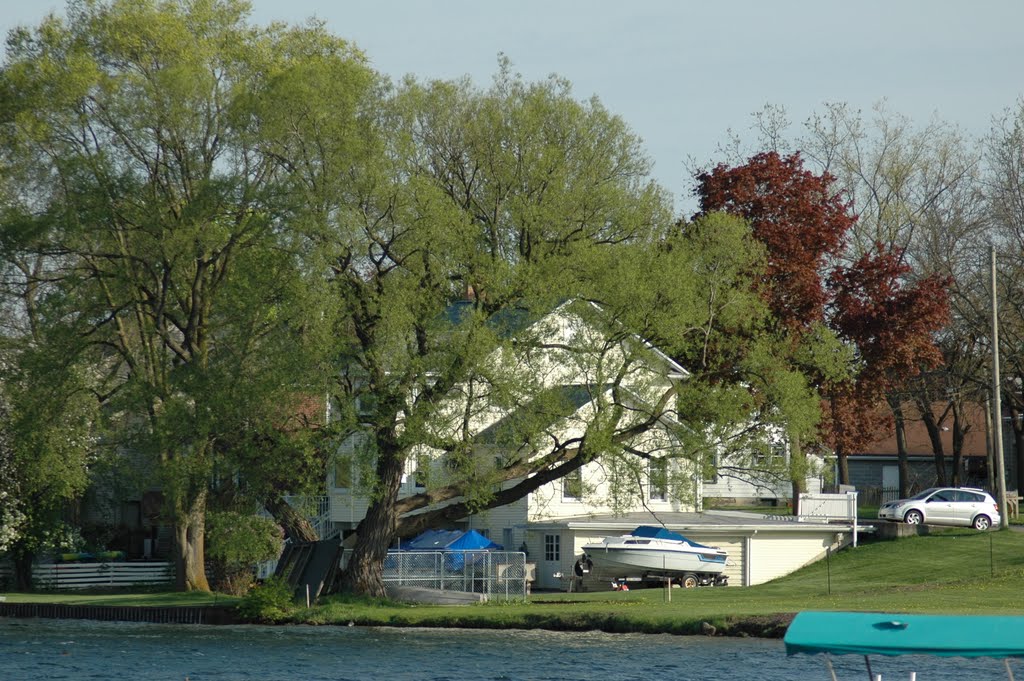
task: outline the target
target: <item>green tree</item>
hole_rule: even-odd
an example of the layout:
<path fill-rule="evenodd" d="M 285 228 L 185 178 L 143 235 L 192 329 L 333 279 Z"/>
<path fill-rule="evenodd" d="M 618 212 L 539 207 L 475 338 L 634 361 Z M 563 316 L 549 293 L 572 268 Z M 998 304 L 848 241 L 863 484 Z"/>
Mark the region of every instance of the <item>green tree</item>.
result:
<path fill-rule="evenodd" d="M 995 118 L 993 128 L 985 143 L 986 169 L 984 189 L 991 239 L 998 249 L 999 350 L 1002 363 L 1002 377 L 1000 414 L 1008 417 L 1014 440 L 1016 479 L 1006 480 L 1007 487 L 1024 488 L 1024 354 L 1021 350 L 1024 344 L 1024 287 L 1021 283 L 1022 269 L 1021 249 L 1024 245 L 1024 160 L 1021 156 L 1021 149 L 1024 144 L 1024 100 Z M 978 330 L 986 328 L 980 324 L 990 324 L 988 282 L 986 277 L 976 283 Z M 991 346 L 990 340 L 984 352 L 984 369 L 990 370 Z M 997 424 L 995 432 L 1002 433 L 1002 427 Z M 987 262 L 978 270 L 984 273 Z M 987 331 L 981 337 L 991 337 Z"/>
<path fill-rule="evenodd" d="M 360 441 L 355 463 L 371 506 L 357 530 L 355 549 L 342 580 L 344 588 L 370 594 L 384 593 L 379 571 L 393 538 L 511 502 L 596 460 L 630 480 L 658 455 L 683 456 L 707 444 L 707 431 L 690 432 L 676 420 L 678 385 L 665 377 L 670 364 L 648 346 L 678 349 L 705 326 L 707 314 L 762 315 L 747 274 L 759 262 L 741 222 L 706 237 L 741 262 L 728 276 L 701 258 L 708 243 L 674 234 L 666 194 L 648 179 L 648 163 L 634 134 L 596 100 L 578 102 L 563 79 L 526 83 L 503 62 L 491 88 L 482 90 L 467 82 L 404 82 L 365 118 L 361 145 L 341 135 L 332 117 L 282 109 L 281 131 L 296 131 L 274 147 L 309 210 L 300 222 L 327 270 L 337 296 L 338 379 L 333 398 L 338 425 Z M 402 478 L 415 464 L 426 489 L 420 494 L 399 498 Z M 623 506 L 638 492 L 625 484 L 612 493 Z M 712 278 L 723 295 L 709 307 L 706 298 Z M 321 92 L 305 101 L 344 107 Z M 666 423 L 669 441 L 654 435 L 656 425 Z M 675 492 L 690 494 L 692 481 Z"/>
<path fill-rule="evenodd" d="M 235 0 L 165 2 L 118 0 L 108 3 L 88 0 L 68 6 L 67 21 L 52 16 L 36 29 L 13 31 L 2 73 L 2 162 L 14 178 L 8 192 L 16 227 L 24 250 L 46 257 L 46 276 L 30 275 L 28 286 L 42 286 L 54 312 L 41 321 L 80 341 L 66 350 L 91 368 L 88 376 L 107 413 L 129 429 L 117 444 L 151 455 L 174 520 L 179 586 L 189 589 L 208 589 L 204 572 L 204 518 L 211 475 L 245 423 L 268 418 L 286 421 L 283 406 L 302 404 L 296 394 L 318 394 L 316 362 L 305 355 L 322 341 L 310 292 L 323 278 L 301 267 L 302 255 L 284 224 L 293 214 L 288 179 L 262 132 L 290 102 L 273 96 L 307 76 L 345 92 L 367 92 L 374 79 L 359 53 L 318 26 L 255 28 L 246 23 L 249 5 Z"/>
<path fill-rule="evenodd" d="M 96 404 L 80 366 L 66 363 L 60 356 L 60 344 L 44 337 L 29 342 L 15 353 L 8 347 L 4 369 L 0 377 L 0 430 L 3 449 L 0 453 L 0 470 L 3 474 L 3 491 L 0 495 L 0 534 L 3 538 L 1 549 L 9 551 L 14 561 L 17 588 L 26 590 L 32 587 L 31 567 L 36 554 L 42 549 L 57 548 L 54 542 L 63 526 L 62 513 L 67 505 L 79 497 L 87 485 L 89 464 L 96 454 L 95 434 Z"/>
<path fill-rule="evenodd" d="M 210 554 L 215 562 L 223 590 L 236 595 L 245 595 L 252 586 L 254 579 L 253 566 L 258 563 L 276 558 L 280 553 L 283 545 L 281 529 L 270 519 L 233 511 L 211 511 L 207 516 L 207 534 L 210 540 Z"/>

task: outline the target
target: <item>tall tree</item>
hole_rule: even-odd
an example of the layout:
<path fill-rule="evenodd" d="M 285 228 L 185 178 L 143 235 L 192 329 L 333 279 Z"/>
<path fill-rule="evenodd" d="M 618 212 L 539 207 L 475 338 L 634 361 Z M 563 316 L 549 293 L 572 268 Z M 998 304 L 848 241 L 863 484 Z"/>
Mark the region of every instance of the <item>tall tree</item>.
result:
<path fill-rule="evenodd" d="M 482 91 L 466 81 L 403 84 L 367 118 L 361 147 L 353 148 L 325 121 L 302 115 L 282 117 L 280 131 L 297 130 L 304 144 L 292 144 L 283 134 L 276 150 L 308 209 L 301 223 L 329 272 L 337 295 L 338 378 L 332 409 L 362 446 L 356 450 L 361 489 L 371 500 L 341 586 L 361 593 L 382 594 L 381 565 L 394 537 L 511 502 L 596 460 L 630 478 L 653 457 L 681 449 L 650 435 L 659 424 L 674 431 L 677 389 L 664 375 L 666 362 L 647 346 L 679 346 L 708 309 L 694 298 L 707 291 L 708 277 L 694 274 L 701 252 L 669 234 L 671 216 L 664 192 L 650 181 L 637 138 L 596 100 L 577 102 L 563 79 L 527 84 L 503 62 L 492 87 Z M 735 303 L 729 314 L 758 316 L 746 277 L 742 286 L 720 274 L 721 299 L 713 309 Z M 741 237 L 743 225 L 729 230 L 728 252 L 745 261 L 733 273 L 742 279 L 758 260 Z M 400 498 L 401 479 L 413 472 L 424 485 L 422 493 Z M 686 257 L 670 257 L 663 241 L 675 238 Z M 630 489 L 620 485 L 612 503 L 626 503 Z"/>
<path fill-rule="evenodd" d="M 848 267 L 837 268 L 831 273 L 829 285 L 833 292 L 831 323 L 843 339 L 855 346 L 858 365 L 855 385 L 838 385 L 832 395 L 832 438 L 840 465 L 840 480 L 846 484 L 850 480 L 843 449 L 851 443 L 862 444 L 849 433 L 848 424 L 856 422 L 856 412 L 849 407 L 872 408 L 882 399 L 888 399 L 894 414 L 903 415 L 899 396 L 912 378 L 941 364 L 942 356 L 934 341 L 935 334 L 948 322 L 947 279 L 937 276 L 924 277 L 915 282 L 907 281 L 912 269 L 903 261 L 902 252 L 889 252 L 883 244 L 876 244 L 875 252 L 866 253 Z M 907 494 L 907 459 L 904 450 L 900 457 L 901 496 Z"/>
<path fill-rule="evenodd" d="M 906 272 L 910 286 L 932 287 L 931 277 L 946 278 L 953 317 L 933 335 L 943 356 L 943 367 L 928 371 L 931 361 L 923 361 L 923 372 L 913 380 L 890 384 L 886 402 L 900 405 L 910 419 L 921 418 L 932 442 L 937 480 L 944 485 L 948 477 L 941 427 L 953 427 L 953 443 L 962 446 L 969 423 L 967 403 L 983 403 L 985 380 L 980 374 L 978 339 L 986 337 L 985 323 L 978 325 L 979 257 L 984 254 L 985 229 L 977 147 L 962 132 L 935 117 L 920 126 L 880 102 L 867 115 L 842 103 L 830 103 L 808 121 L 799 144 L 808 158 L 836 176 L 859 218 L 851 233 L 850 262 L 870 252 L 898 253 L 913 269 Z M 954 445 L 952 477 L 959 479 L 962 450 Z M 912 306 L 914 310 L 927 308 L 931 301 L 922 300 L 924 307 Z M 909 481 L 902 475 L 904 493 Z M 906 451 L 900 451 L 901 460 L 906 460 Z"/>
<path fill-rule="evenodd" d="M 986 164 L 985 195 L 994 243 L 999 251 L 998 285 L 1000 330 L 999 350 L 1003 367 L 1001 393 L 1003 400 L 998 411 L 1008 418 L 1014 441 L 1016 480 L 1007 481 L 1007 486 L 1015 485 L 1018 490 L 1024 489 L 1024 366 L 1024 355 L 1020 351 L 1024 338 L 1024 287 L 1022 283 L 1022 261 L 1020 255 L 1024 246 L 1024 158 L 1020 155 L 1024 144 L 1024 100 L 995 118 L 992 131 L 985 142 Z M 1002 436 L 1003 424 L 995 424 L 996 436 Z M 979 321 L 984 321 L 988 316 L 980 315 Z"/>
<path fill-rule="evenodd" d="M 777 318 L 803 336 L 824 320 L 826 294 L 822 274 L 843 250 L 846 236 L 856 220 L 843 196 L 834 185 L 834 177 L 826 173 L 818 175 L 804 169 L 800 154 L 781 156 L 776 152 L 764 152 L 751 157 L 745 164 L 732 168 L 720 165 L 710 171 L 698 174 L 696 192 L 700 200 L 701 214 L 722 210 L 750 221 L 754 236 L 766 247 L 768 264 L 765 278 L 760 287 Z"/>
<path fill-rule="evenodd" d="M 760 287 L 776 314 L 798 340 L 825 324 L 856 351 L 848 373 L 834 371 L 830 376 L 819 372 L 816 381 L 827 401 L 823 406 L 823 434 L 838 457 L 840 482 L 849 483 L 846 455 L 871 438 L 870 417 L 876 402 L 890 389 L 904 384 L 924 367 L 933 367 L 939 359 L 932 336 L 946 319 L 945 278 L 931 277 L 914 284 L 906 281 L 912 270 L 904 263 L 902 251 L 880 243 L 848 265 L 842 264 L 847 238 L 857 221 L 829 172 L 818 175 L 806 170 L 798 153 L 784 158 L 772 151 L 753 156 L 747 164 L 733 168 L 722 166 L 697 176 L 702 211 L 725 210 L 750 219 L 754 233 L 768 251 L 769 270 Z M 798 476 L 793 474 L 794 498 L 800 492 Z"/>
<path fill-rule="evenodd" d="M 757 285 L 779 324 L 776 333 L 785 336 L 790 349 L 785 361 L 795 370 L 810 376 L 813 385 L 820 388 L 826 382 L 842 380 L 849 369 L 835 365 L 845 356 L 814 352 L 823 340 L 834 334 L 825 326 L 828 295 L 824 281 L 828 269 L 842 251 L 847 233 L 855 221 L 842 195 L 833 186 L 834 179 L 826 173 L 818 175 L 804 169 L 799 153 L 783 157 L 774 151 L 754 155 L 746 164 L 734 167 L 722 165 L 698 174 L 696 193 L 700 200 L 701 215 L 722 210 L 750 221 L 753 236 L 766 248 L 767 268 Z M 806 455 L 800 438 L 791 436 L 789 445 L 794 512 L 798 512 L 798 499 L 806 483 Z"/>
<path fill-rule="evenodd" d="M 0 468 L 4 474 L 0 503 L 0 534 L 5 551 L 13 558 L 16 585 L 19 590 L 32 589 L 32 566 L 37 553 L 43 549 L 52 549 L 63 524 L 62 511 L 82 494 L 88 482 L 88 468 L 95 456 L 96 408 L 83 367 L 66 359 L 61 350 L 67 346 L 54 337 L 38 337 L 27 341 L 16 351 L 7 348 L 0 380 Z"/>
<path fill-rule="evenodd" d="M 61 312 L 42 320 L 81 342 L 68 351 L 95 367 L 90 375 L 108 414 L 127 415 L 123 422 L 136 425 L 128 444 L 137 451 L 151 453 L 174 520 L 179 586 L 189 589 L 208 589 L 204 569 L 204 517 L 211 473 L 219 456 L 218 447 L 240 423 L 233 405 L 258 401 L 282 403 L 283 394 L 311 391 L 310 362 L 287 361 L 306 370 L 296 375 L 283 370 L 282 346 L 299 355 L 320 319 L 302 300 L 304 270 L 282 222 L 291 212 L 278 160 L 261 143 L 261 125 L 274 119 L 274 99 L 260 96 L 305 73 L 329 72 L 335 89 L 367 93 L 373 79 L 360 54 L 319 27 L 256 29 L 246 23 L 249 5 L 235 0 L 165 2 L 116 0 L 108 4 L 91 1 L 69 5 L 66 21 L 51 16 L 37 29 L 12 32 L 0 81 L 3 93 L 2 160 L 16 171 L 19 183 L 10 194 L 24 217 L 26 249 L 49 258 L 51 274 L 43 281 Z"/>

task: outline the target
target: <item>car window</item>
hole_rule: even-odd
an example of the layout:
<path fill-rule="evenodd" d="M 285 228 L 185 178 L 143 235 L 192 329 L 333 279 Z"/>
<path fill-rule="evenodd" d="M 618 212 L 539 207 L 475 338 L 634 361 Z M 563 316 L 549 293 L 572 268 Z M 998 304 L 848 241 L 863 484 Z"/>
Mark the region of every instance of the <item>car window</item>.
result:
<path fill-rule="evenodd" d="M 928 501 L 952 501 L 952 493 L 948 491 L 939 491 L 929 498 Z"/>
<path fill-rule="evenodd" d="M 984 495 L 978 493 L 960 490 L 958 493 L 958 501 L 978 503 L 984 502 Z"/>

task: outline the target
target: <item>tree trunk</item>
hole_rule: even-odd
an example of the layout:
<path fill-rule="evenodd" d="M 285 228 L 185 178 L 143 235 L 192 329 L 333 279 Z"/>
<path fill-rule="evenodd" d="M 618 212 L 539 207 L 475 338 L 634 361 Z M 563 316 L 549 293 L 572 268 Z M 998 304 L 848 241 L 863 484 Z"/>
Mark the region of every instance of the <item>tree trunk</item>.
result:
<path fill-rule="evenodd" d="M 1011 404 L 1009 407 L 1010 417 L 1010 422 L 1014 438 L 1014 458 L 1016 471 L 1015 471 L 1016 490 L 1024 490 L 1024 421 L 1021 417 L 1021 411 Z M 995 437 L 1003 438 L 1002 414 L 1002 410 L 999 410 L 1000 418 L 999 422 L 995 423 L 993 430 Z M 995 451 L 999 451 L 997 447 Z"/>
<path fill-rule="evenodd" d="M 836 450 L 838 470 L 838 480 L 839 484 L 846 485 L 850 485 L 850 478 L 848 461 L 848 457 L 845 451 L 841 447 Z"/>
<path fill-rule="evenodd" d="M 836 449 L 835 453 L 837 458 L 838 476 L 838 483 L 844 485 L 850 485 L 850 479 L 848 459 L 847 453 L 842 443 L 844 439 L 841 437 L 842 421 L 837 412 L 836 399 L 834 396 L 830 401 L 832 416 L 832 421 L 836 429 L 841 431 L 836 438 Z"/>
<path fill-rule="evenodd" d="M 23 592 L 27 592 L 33 590 L 33 576 L 32 571 L 35 554 L 31 551 L 15 550 L 13 560 L 16 591 Z"/>
<path fill-rule="evenodd" d="M 952 431 L 952 466 L 951 485 L 958 488 L 963 482 L 962 478 L 963 462 L 963 447 L 967 432 L 971 429 L 971 424 L 966 421 L 962 403 L 955 401 L 952 405 L 953 420 Z"/>
<path fill-rule="evenodd" d="M 176 585 L 179 591 L 211 591 L 205 572 L 205 516 L 207 493 L 204 487 L 192 502 L 187 512 L 179 515 L 175 528 L 175 549 Z"/>
<path fill-rule="evenodd" d="M 910 474 L 908 454 L 906 445 L 905 422 L 901 406 L 897 404 L 890 404 L 894 417 L 898 464 L 899 484 L 899 498 L 906 498 L 910 496 L 909 490 L 910 486 Z"/>
<path fill-rule="evenodd" d="M 795 436 L 791 438 L 790 449 L 790 473 L 792 492 L 792 514 L 797 517 L 800 511 L 800 494 L 806 491 L 807 463 L 800 444 L 799 437 Z"/>
<path fill-rule="evenodd" d="M 377 469 L 379 488 L 364 518 L 356 529 L 357 540 L 347 566 L 340 579 L 340 590 L 375 597 L 385 597 L 386 593 L 382 578 L 383 564 L 388 550 L 394 540 L 398 517 L 396 506 L 405 462 L 402 452 L 393 446 L 387 450 L 381 445 Z"/>
<path fill-rule="evenodd" d="M 941 421 L 937 421 L 931 410 L 931 405 L 919 404 L 918 409 L 932 446 L 936 476 L 936 484 L 939 486 L 946 486 L 947 482 L 947 477 L 945 467 L 944 447 L 941 436 Z"/>
<path fill-rule="evenodd" d="M 264 506 L 286 533 L 286 537 L 296 542 L 304 543 L 318 541 L 320 537 L 308 519 L 288 503 L 281 494 L 276 494 L 265 501 Z"/>

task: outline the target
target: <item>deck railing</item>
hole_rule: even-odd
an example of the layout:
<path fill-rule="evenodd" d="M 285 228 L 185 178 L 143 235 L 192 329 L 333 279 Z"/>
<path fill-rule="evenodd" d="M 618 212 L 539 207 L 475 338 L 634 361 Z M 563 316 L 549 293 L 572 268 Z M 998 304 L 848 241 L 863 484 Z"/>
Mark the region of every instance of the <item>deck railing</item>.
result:
<path fill-rule="evenodd" d="M 831 494 L 823 493 L 803 493 L 799 495 L 799 510 L 798 521 L 811 520 L 829 522 L 837 521 L 851 524 L 853 536 L 853 545 L 857 546 L 857 491 Z"/>

